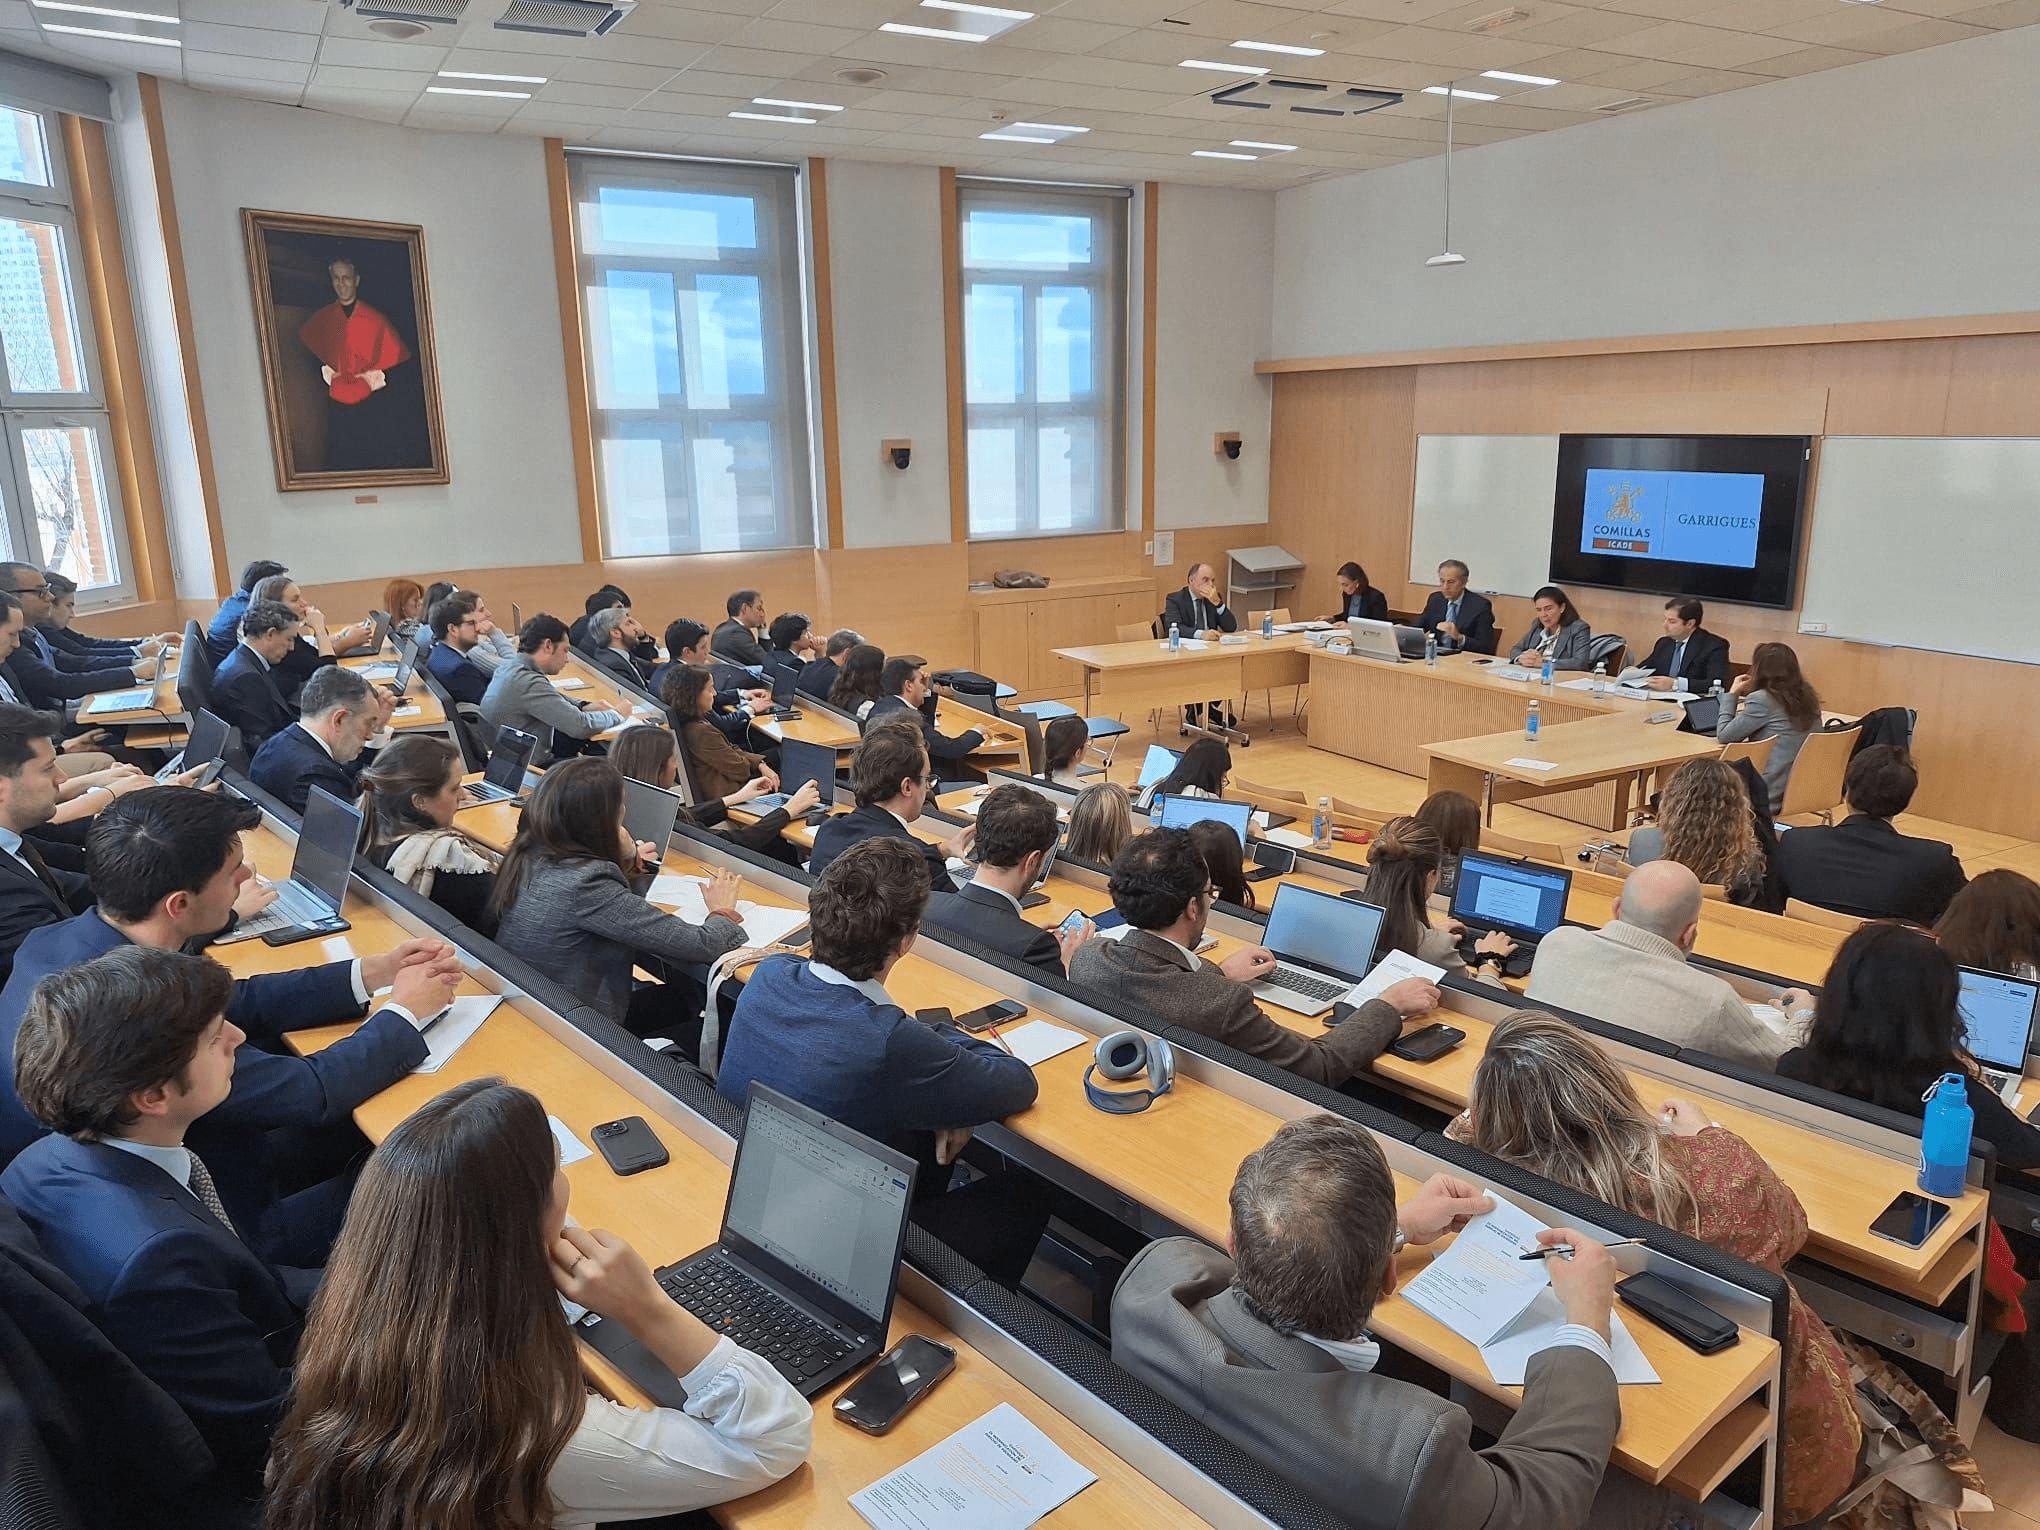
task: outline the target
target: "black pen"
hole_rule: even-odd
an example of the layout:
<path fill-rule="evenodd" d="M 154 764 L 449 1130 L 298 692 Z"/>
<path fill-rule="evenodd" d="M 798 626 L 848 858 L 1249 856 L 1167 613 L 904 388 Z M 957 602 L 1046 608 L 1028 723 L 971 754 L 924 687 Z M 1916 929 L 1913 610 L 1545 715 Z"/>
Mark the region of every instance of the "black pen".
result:
<path fill-rule="evenodd" d="M 1575 1251 L 1573 1246 L 1568 1244 L 1555 1244 L 1527 1252 L 1520 1252 L 1518 1256 L 1519 1260 L 1541 1260 L 1557 1255 L 1569 1256 Z M 1637 1237 L 1606 1242 L 1601 1246 L 1609 1249 L 1642 1244 L 1646 1241 Z"/>

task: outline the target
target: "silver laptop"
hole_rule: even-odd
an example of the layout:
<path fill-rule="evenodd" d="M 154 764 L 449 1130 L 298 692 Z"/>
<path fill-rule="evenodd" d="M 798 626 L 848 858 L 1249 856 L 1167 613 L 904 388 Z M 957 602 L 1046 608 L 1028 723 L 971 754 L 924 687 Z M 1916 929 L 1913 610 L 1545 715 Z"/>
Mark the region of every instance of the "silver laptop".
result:
<path fill-rule="evenodd" d="M 361 811 L 318 787 L 312 787 L 301 822 L 289 881 L 278 886 L 278 899 L 261 914 L 241 922 L 213 944 L 227 944 L 287 930 L 304 938 L 346 930 L 350 925 L 340 914 L 353 868 L 354 851 L 361 833 Z"/>
<path fill-rule="evenodd" d="M 626 778 L 624 782 L 624 829 L 633 841 L 649 843 L 654 846 L 656 860 L 663 861 L 671 841 L 677 820 L 684 806 L 679 794 L 638 780 Z"/>
<path fill-rule="evenodd" d="M 1372 967 L 1386 912 L 1379 906 L 1285 882 L 1277 889 L 1262 941 L 1278 961 L 1273 971 L 1251 985 L 1256 998 L 1306 1016 L 1323 1013 L 1339 1000 Z"/>
<path fill-rule="evenodd" d="M 1398 646 L 1395 627 L 1387 621 L 1364 618 L 1349 618 L 1346 623 L 1354 654 L 1391 663 L 1403 663 L 1403 656 Z"/>
<path fill-rule="evenodd" d="M 473 802 L 483 803 L 513 801 L 520 797 L 526 788 L 528 766 L 537 742 L 535 735 L 505 725 L 498 728 L 495 743 L 481 780 L 464 785 L 463 791 Z"/>
<path fill-rule="evenodd" d="M 2014 1105 L 2023 1080 L 2040 994 L 2040 983 L 1981 969 L 1962 967 L 1957 1011 L 1964 1025 L 1964 1047 L 1979 1062 L 1983 1079 L 2009 1107 Z"/>

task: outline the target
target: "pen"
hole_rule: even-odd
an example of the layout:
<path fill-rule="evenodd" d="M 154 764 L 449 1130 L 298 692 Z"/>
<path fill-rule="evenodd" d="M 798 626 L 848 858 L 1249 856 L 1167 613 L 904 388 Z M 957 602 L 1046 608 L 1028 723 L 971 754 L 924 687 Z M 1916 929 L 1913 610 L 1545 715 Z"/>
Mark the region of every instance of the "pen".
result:
<path fill-rule="evenodd" d="M 1557 1244 L 1527 1252 L 1519 1253 L 1519 1260 L 1542 1260 L 1555 1255 L 1569 1256 L 1575 1251 L 1571 1245 Z M 1610 1249 L 1644 1244 L 1645 1240 L 1638 1238 L 1630 1238 L 1610 1241 L 1601 1246 Z"/>
<path fill-rule="evenodd" d="M 1014 1055 L 996 1025 L 987 1025 L 987 1033 L 1010 1055 Z"/>

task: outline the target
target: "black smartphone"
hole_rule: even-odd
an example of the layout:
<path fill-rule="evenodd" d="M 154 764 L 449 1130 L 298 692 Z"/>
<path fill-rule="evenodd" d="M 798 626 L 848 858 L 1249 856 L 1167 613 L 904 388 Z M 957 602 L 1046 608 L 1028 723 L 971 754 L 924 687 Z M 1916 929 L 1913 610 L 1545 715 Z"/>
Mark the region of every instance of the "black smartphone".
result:
<path fill-rule="evenodd" d="M 787 933 L 779 944 L 795 949 L 805 948 L 810 942 L 811 938 L 810 925 L 803 923 Z"/>
<path fill-rule="evenodd" d="M 1947 1205 L 1912 1191 L 1902 1191 L 1895 1197 L 1870 1225 L 1871 1234 L 1913 1249 L 1923 1246 L 1950 1211 Z"/>
<path fill-rule="evenodd" d="M 262 936 L 264 943 L 272 947 L 280 947 L 347 931 L 352 925 L 343 918 L 335 916 L 307 924 L 268 932 Z"/>
<path fill-rule="evenodd" d="M 595 1144 L 616 1175 L 625 1176 L 667 1164 L 671 1159 L 669 1154 L 643 1117 L 634 1115 L 596 1125 L 592 1133 Z"/>
<path fill-rule="evenodd" d="M 1441 1023 L 1434 1023 L 1420 1028 L 1390 1044 L 1387 1050 L 1396 1057 L 1415 1062 L 1427 1062 L 1452 1050 L 1465 1039 L 1465 1033 L 1457 1028 Z"/>
<path fill-rule="evenodd" d="M 961 1028 L 974 1033 L 982 1033 L 994 1026 L 1027 1014 L 1027 1005 L 1014 1000 L 1001 1000 L 959 1016 L 956 1022 Z"/>
<path fill-rule="evenodd" d="M 838 1418 L 872 1434 L 884 1434 L 922 1397 L 955 1368 L 956 1354 L 951 1347 L 920 1335 L 908 1335 L 877 1361 L 835 1401 L 833 1410 Z"/>
<path fill-rule="evenodd" d="M 952 1024 L 956 1021 L 954 1014 L 949 1008 L 941 1006 L 918 1008 L 915 1012 L 916 1018 L 924 1023 L 937 1024 Z"/>
<path fill-rule="evenodd" d="M 1295 867 L 1298 852 L 1293 848 L 1263 840 L 1254 843 L 1250 848 L 1250 856 L 1260 871 L 1271 874 L 1280 875 L 1292 872 Z M 1248 872 L 1249 879 L 1256 879 L 1254 872 Z"/>

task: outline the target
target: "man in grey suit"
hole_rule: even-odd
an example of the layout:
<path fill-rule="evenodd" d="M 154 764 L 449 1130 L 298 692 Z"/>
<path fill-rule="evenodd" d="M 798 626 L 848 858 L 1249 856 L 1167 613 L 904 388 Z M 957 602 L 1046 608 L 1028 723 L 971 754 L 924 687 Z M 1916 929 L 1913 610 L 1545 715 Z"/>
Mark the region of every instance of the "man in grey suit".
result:
<path fill-rule="evenodd" d="M 1307 1036 L 1270 1018 L 1255 1002 L 1247 985 L 1273 968 L 1276 959 L 1264 946 L 1247 946 L 1217 965 L 1194 955 L 1217 895 L 1206 863 L 1187 830 L 1157 828 L 1128 841 L 1112 864 L 1109 885 L 1115 909 L 1132 928 L 1119 940 L 1092 940 L 1074 952 L 1069 969 L 1070 980 L 1108 999 L 1129 1004 L 1331 1088 L 1364 1071 L 1400 1031 L 1403 1020 L 1429 1012 L 1440 1002 L 1437 988 L 1425 979 L 1411 978 L 1395 984 L 1323 1034 Z"/>
<path fill-rule="evenodd" d="M 554 617 L 543 612 L 528 619 L 519 633 L 517 656 L 497 668 L 481 701 L 482 716 L 493 727 L 509 726 L 533 734 L 540 740 L 532 763 L 543 766 L 557 757 L 573 753 L 600 752 L 599 747 L 585 748 L 586 741 L 622 722 L 621 716 L 604 706 L 582 707 L 556 688 L 551 680 L 566 668 L 572 653 L 567 625 Z"/>
<path fill-rule="evenodd" d="M 1032 889 L 1059 834 L 1056 808 L 1047 798 L 1027 787 L 1011 783 L 993 788 L 980 802 L 972 851 L 978 863 L 973 879 L 956 892 L 933 892 L 924 917 L 928 925 L 955 932 L 1003 954 L 1061 976 L 1071 955 L 1096 932 L 1088 919 L 1062 937 L 1025 919 L 1020 901 Z"/>
<path fill-rule="evenodd" d="M 1437 1174 L 1399 1209 L 1388 1164 L 1371 1136 L 1356 1123 L 1322 1113 L 1288 1123 L 1242 1164 L 1230 1194 L 1232 1259 L 1194 1238 L 1154 1242 L 1128 1266 L 1111 1303 L 1114 1362 L 1354 1524 L 1398 1530 L 1567 1530 L 1587 1522 L 1621 1419 L 1609 1343 L 1615 1265 L 1606 1248 L 1575 1230 L 1547 1229 L 1538 1241 L 1571 1245 L 1572 1256 L 1547 1259 L 1552 1287 L 1565 1308 L 1566 1323 L 1529 1363 L 1522 1403 L 1494 1445 L 1475 1451 L 1467 1410 L 1425 1387 L 1377 1374 L 1380 1350 L 1364 1329 L 1374 1308 L 1398 1283 L 1396 1256 L 1406 1244 L 1427 1245 L 1493 1206 L 1475 1184 Z"/>

